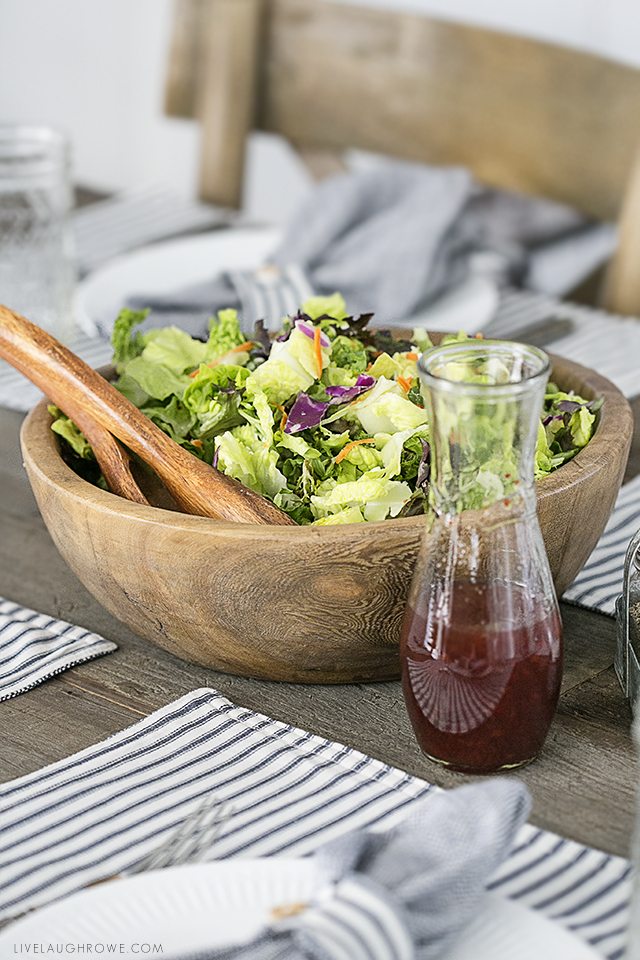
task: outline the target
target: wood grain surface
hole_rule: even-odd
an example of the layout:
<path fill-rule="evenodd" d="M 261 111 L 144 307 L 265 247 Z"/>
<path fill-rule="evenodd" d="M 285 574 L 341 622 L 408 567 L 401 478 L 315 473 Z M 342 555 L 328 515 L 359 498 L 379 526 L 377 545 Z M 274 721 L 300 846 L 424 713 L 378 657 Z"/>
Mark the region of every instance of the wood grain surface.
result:
<path fill-rule="evenodd" d="M 120 624 L 91 597 L 60 557 L 45 528 L 23 472 L 18 442 L 21 415 L 0 409 L 0 530 L 0 592 L 16 601 L 97 631 L 120 644 L 117 653 L 78 667 L 0 706 L 3 723 L 0 745 L 0 779 L 7 780 L 29 772 L 102 739 L 179 696 L 200 686 L 211 686 L 238 703 L 351 746 L 427 780 L 447 786 L 469 779 L 446 771 L 422 757 L 409 726 L 398 681 L 344 686 L 302 686 L 234 677 L 188 663 L 141 639 Z M 612 669 L 615 627 L 611 618 L 562 604 L 567 654 L 560 706 L 541 758 L 517 774 L 530 788 L 534 797 L 533 823 L 613 853 L 627 854 L 633 818 L 636 768 L 629 731 L 630 713 Z M 640 439 L 636 436 L 628 474 L 640 473 Z M 640 400 L 633 407 L 640 423 Z"/>

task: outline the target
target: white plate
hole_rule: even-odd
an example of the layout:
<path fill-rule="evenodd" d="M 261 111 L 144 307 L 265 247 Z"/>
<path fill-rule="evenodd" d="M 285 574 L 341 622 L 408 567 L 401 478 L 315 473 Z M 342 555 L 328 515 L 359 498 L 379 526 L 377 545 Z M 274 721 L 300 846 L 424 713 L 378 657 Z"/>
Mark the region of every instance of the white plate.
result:
<path fill-rule="evenodd" d="M 80 323 L 90 332 L 92 323 L 97 323 L 104 329 L 110 328 L 117 313 L 132 295 L 149 293 L 168 294 L 189 286 L 204 282 L 229 269 L 254 269 L 260 266 L 276 247 L 281 237 L 280 231 L 274 228 L 232 228 L 154 244 L 117 258 L 88 276 L 78 287 L 78 310 Z"/>
<path fill-rule="evenodd" d="M 226 861 L 180 867 L 113 882 L 85 890 L 28 915 L 0 932 L 0 957 L 10 957 L 19 952 L 20 944 L 123 944 L 119 957 L 140 957 L 140 944 L 162 944 L 162 957 L 167 960 L 200 950 L 245 943 L 254 938 L 268 921 L 273 907 L 309 900 L 321 883 L 312 861 L 267 859 Z M 597 955 L 577 939 L 542 916 L 494 894 L 487 897 L 486 910 L 472 923 L 445 960 L 554 960 L 597 960 Z"/>
<path fill-rule="evenodd" d="M 79 285 L 77 313 L 79 324 L 89 333 L 95 333 L 95 323 L 103 330 L 109 330 L 116 315 L 132 295 L 147 294 L 168 294 L 206 281 L 227 270 L 259 268 L 276 248 L 281 238 L 281 231 L 274 228 L 229 228 L 195 236 L 158 243 L 119 257 L 89 276 Z M 413 318 L 397 318 L 395 325 L 424 327 L 431 330 L 453 331 L 463 329 L 469 334 L 476 333 L 485 327 L 495 312 L 498 302 L 498 289 L 487 280 L 479 279 L 465 283 Z M 380 326 L 389 325 L 381 317 Z"/>

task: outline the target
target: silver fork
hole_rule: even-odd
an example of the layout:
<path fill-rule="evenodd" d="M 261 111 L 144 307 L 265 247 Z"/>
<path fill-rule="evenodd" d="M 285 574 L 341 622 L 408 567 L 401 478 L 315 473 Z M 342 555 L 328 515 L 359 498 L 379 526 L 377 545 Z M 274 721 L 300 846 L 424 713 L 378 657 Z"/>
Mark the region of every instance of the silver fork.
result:
<path fill-rule="evenodd" d="M 113 880 L 187 863 L 195 863 L 209 858 L 210 850 L 233 811 L 233 807 L 214 796 L 204 797 L 200 804 L 154 849 L 131 866 L 116 874 L 94 882 L 88 885 L 93 886 Z"/>
<path fill-rule="evenodd" d="M 232 813 L 232 807 L 214 796 L 205 798 L 185 820 L 156 848 L 131 867 L 124 871 L 123 877 L 187 863 L 194 863 L 206 859 L 209 851 Z"/>

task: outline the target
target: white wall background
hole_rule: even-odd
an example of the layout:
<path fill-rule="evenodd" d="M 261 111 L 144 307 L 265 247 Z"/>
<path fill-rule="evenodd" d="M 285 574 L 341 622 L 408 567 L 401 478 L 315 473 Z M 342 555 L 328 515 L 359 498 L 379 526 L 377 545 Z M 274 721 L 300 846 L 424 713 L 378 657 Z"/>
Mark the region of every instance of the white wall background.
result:
<path fill-rule="evenodd" d="M 172 184 L 176 190 L 188 196 L 194 192 L 199 134 L 193 122 L 165 118 L 162 113 L 163 82 L 171 22 L 171 0 L 0 0 L 0 122 L 42 122 L 66 129 L 73 140 L 76 178 L 84 184 L 113 190 L 160 182 Z M 640 67 L 640 0 L 392 0 L 331 0 L 423 12 L 521 33 L 600 53 Z M 260 136 L 251 145 L 246 205 L 252 217 L 284 220 L 306 189 L 306 178 L 292 152 L 273 138 Z"/>

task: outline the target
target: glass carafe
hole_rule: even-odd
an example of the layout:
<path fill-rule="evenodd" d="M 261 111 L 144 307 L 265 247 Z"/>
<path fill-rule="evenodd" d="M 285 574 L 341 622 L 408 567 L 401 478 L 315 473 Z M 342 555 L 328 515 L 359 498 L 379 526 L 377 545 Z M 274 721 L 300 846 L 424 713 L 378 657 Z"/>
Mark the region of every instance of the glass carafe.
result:
<path fill-rule="evenodd" d="M 403 687 L 409 715 L 420 746 L 430 758 L 458 770 L 483 774 L 531 762 L 541 749 L 556 708 L 562 673 L 562 630 L 557 601 L 536 512 L 534 481 L 535 446 L 549 367 L 547 355 L 532 347 L 509 342 L 476 340 L 449 343 L 428 352 L 420 360 L 421 385 L 431 424 L 431 464 L 430 505 L 425 535 L 414 574 L 402 631 Z"/>

